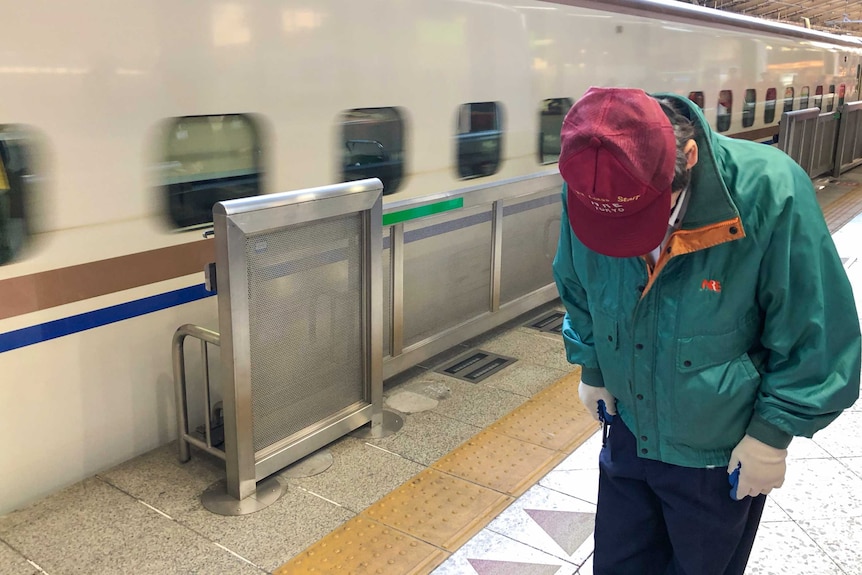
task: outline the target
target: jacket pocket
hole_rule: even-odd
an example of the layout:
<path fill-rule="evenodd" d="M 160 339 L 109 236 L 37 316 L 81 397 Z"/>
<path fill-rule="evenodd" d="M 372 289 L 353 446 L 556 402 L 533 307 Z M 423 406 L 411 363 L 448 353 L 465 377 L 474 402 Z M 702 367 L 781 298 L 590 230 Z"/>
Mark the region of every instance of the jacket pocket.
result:
<path fill-rule="evenodd" d="M 738 331 L 730 334 L 702 335 L 678 339 L 677 346 L 676 371 L 670 391 L 672 408 L 669 429 L 675 441 L 696 449 L 709 450 L 731 449 L 743 435 L 753 413 L 760 377 L 746 351 L 751 345 L 750 338 Z"/>

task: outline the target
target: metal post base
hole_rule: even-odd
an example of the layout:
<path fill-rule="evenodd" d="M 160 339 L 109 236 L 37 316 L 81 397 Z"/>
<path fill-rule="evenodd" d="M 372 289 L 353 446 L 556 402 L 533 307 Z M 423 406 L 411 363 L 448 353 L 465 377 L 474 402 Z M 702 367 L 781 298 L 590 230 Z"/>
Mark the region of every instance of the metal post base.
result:
<path fill-rule="evenodd" d="M 380 439 L 392 435 L 400 430 L 403 426 L 403 419 L 395 412 L 384 409 L 382 413 L 383 417 L 383 421 L 379 432 L 375 434 L 372 429 L 372 424 L 367 424 L 349 433 L 350 436 L 362 439 Z"/>
<path fill-rule="evenodd" d="M 322 473 L 331 467 L 333 463 L 333 456 L 329 450 L 325 449 L 313 453 L 287 467 L 278 475 L 290 479 L 309 477 Z"/>
<path fill-rule="evenodd" d="M 250 514 L 261 510 L 276 502 L 286 492 L 286 488 L 276 476 L 272 476 L 256 484 L 256 493 L 240 501 L 227 493 L 227 480 L 220 480 L 206 489 L 201 496 L 201 503 L 208 511 L 225 516 L 237 516 Z"/>

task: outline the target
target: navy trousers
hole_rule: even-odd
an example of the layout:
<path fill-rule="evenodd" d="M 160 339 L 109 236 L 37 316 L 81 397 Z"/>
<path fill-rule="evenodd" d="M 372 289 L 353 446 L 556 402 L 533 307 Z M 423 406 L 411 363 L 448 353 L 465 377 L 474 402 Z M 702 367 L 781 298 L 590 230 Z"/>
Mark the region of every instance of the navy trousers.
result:
<path fill-rule="evenodd" d="M 730 488 L 726 468 L 687 468 L 637 457 L 635 437 L 617 416 L 600 456 L 600 478 L 595 533 L 594 575 L 743 575 L 766 500 L 766 495 L 735 501 L 729 497 Z"/>

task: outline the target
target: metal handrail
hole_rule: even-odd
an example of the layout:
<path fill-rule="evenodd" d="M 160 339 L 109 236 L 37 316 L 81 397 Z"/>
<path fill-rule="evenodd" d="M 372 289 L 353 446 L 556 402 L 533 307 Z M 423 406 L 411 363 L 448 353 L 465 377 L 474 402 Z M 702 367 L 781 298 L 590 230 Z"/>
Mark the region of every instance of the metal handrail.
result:
<path fill-rule="evenodd" d="M 178 457 L 180 462 L 184 463 L 190 460 L 189 443 L 225 461 L 225 452 L 212 446 L 210 412 L 210 386 L 207 344 L 220 346 L 220 334 L 211 330 L 191 324 L 185 324 L 177 329 L 172 340 L 172 350 L 178 433 Z M 205 421 L 205 442 L 189 435 L 188 420 L 187 392 L 184 353 L 184 341 L 187 336 L 191 336 L 201 341 L 204 376 Z"/>

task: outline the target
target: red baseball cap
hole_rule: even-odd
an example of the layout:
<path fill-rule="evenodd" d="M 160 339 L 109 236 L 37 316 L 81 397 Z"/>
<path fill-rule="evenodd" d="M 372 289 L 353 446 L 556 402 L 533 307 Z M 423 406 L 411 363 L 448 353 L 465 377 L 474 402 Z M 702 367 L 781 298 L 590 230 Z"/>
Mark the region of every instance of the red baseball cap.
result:
<path fill-rule="evenodd" d="M 657 101 L 640 89 L 606 88 L 591 87 L 568 112 L 561 129 L 561 150 L 559 170 L 567 185 L 568 218 L 573 231 L 585 246 L 598 253 L 615 257 L 634 257 L 646 254 L 658 247 L 667 232 L 677 149 L 673 126 Z"/>

